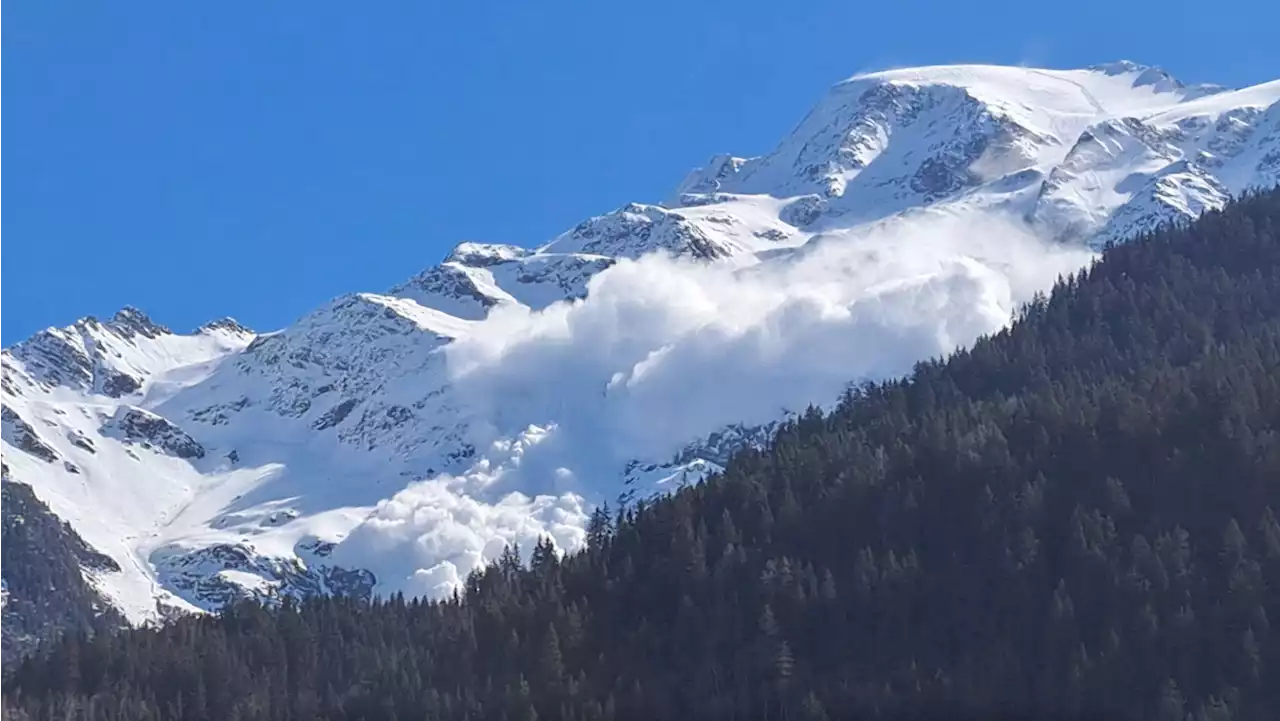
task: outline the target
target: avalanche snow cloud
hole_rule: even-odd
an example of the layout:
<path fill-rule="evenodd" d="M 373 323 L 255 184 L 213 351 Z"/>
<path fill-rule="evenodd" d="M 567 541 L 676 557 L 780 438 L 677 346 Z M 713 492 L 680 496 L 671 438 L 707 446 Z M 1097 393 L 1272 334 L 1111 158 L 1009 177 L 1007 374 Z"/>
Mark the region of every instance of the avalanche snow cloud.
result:
<path fill-rule="evenodd" d="M 616 493 L 620 467 L 629 459 L 670 457 L 685 444 L 734 423 L 760 424 L 813 404 L 830 404 L 850 382 L 899 375 L 923 358 L 942 356 L 1008 324 L 1017 306 L 1092 260 L 1092 250 L 1040 240 L 1016 222 L 989 218 L 980 221 L 942 216 L 820 236 L 783 258 L 748 267 L 700 264 L 659 254 L 624 261 L 591 279 L 585 300 L 557 303 L 537 312 L 518 306 L 501 308 L 445 349 L 454 390 L 474 417 L 475 446 L 492 449 L 471 473 L 416 483 L 386 502 L 340 546 L 340 558 L 376 558 L 383 589 L 435 595 L 452 590 L 470 569 L 496 556 L 506 542 L 520 542 L 526 550 L 542 535 L 552 536 L 563 549 L 580 546 L 587 507 Z"/>
<path fill-rule="evenodd" d="M 135 310 L 45 331 L 4 352 L 4 453 L 8 478 L 29 483 L 39 498 L 122 570 L 85 574 L 134 623 L 161 618 L 172 610 L 215 609 L 231 598 L 369 592 L 447 593 L 512 542 L 527 551 L 544 536 L 566 549 L 580 547 L 593 504 L 669 490 L 714 472 L 734 448 L 764 440 L 770 423 L 811 403 L 830 404 L 848 383 L 897 375 L 1005 325 L 1018 305 L 1094 257 L 1090 249 L 1217 207 L 1244 190 L 1280 183 L 1280 81 L 1239 89 L 1185 85 L 1157 68 L 1121 62 L 1077 70 L 941 65 L 864 74 L 836 84 L 770 152 L 751 158 L 718 155 L 688 176 L 662 205 L 633 203 L 583 221 L 537 248 L 469 242 L 394 288 L 334 298 L 280 331 L 258 334 L 225 319 L 188 334 L 173 333 Z"/>

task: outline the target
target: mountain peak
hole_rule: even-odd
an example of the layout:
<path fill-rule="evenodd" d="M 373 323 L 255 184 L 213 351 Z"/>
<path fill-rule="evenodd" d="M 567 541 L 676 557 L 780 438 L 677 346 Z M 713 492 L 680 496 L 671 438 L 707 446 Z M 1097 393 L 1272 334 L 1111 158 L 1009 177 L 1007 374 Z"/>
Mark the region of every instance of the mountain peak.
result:
<path fill-rule="evenodd" d="M 1142 64 L 1127 60 L 1119 60 L 1114 62 L 1092 65 L 1085 69 L 1111 77 L 1122 76 L 1133 76 L 1132 88 L 1150 88 L 1157 92 L 1168 92 L 1181 91 L 1187 100 L 1227 91 L 1231 89 L 1224 86 L 1212 84 L 1187 85 L 1161 67 Z"/>
<path fill-rule="evenodd" d="M 209 332 L 222 331 L 237 335 L 255 335 L 253 330 L 241 324 L 229 315 L 206 323 L 198 328 L 196 332 Z"/>
<path fill-rule="evenodd" d="M 173 335 L 136 308 L 44 332 L 5 353 L 4 404 L 69 465 L 49 462 L 12 430 L 4 440 L 6 460 L 122 570 L 96 579 L 132 620 L 152 618 L 160 602 L 213 609 L 238 592 L 271 595 L 325 593 L 324 569 L 363 569 L 376 577 L 381 591 L 446 592 L 511 541 L 530 546 L 554 530 L 559 545 L 584 536 L 580 502 L 660 490 L 718 465 L 734 447 L 756 443 L 750 428 L 835 393 L 849 375 L 895 374 L 920 353 L 949 350 L 1002 323 L 1032 281 L 1013 283 L 1003 268 L 1023 262 L 1023 229 L 1066 239 L 1124 238 L 1171 217 L 1190 218 L 1252 185 L 1280 179 L 1280 82 L 1204 98 L 1157 69 L 1125 61 L 1076 70 L 961 65 L 885 70 L 836 84 L 771 152 L 751 158 L 720 154 L 688 178 L 670 205 L 629 204 L 591 217 L 537 247 L 461 242 L 441 262 L 383 293 L 351 293 L 313 310 L 282 330 L 257 336 L 230 318 L 207 323 L 193 335 Z M 1085 248 L 1054 247 L 1053 269 L 1091 256 Z M 679 260 L 629 262 L 660 252 Z M 843 337 L 832 353 L 816 340 Z M 106 423 L 122 407 L 130 423 Z"/>
<path fill-rule="evenodd" d="M 1101 72 L 1107 75 L 1115 75 L 1133 73 L 1142 73 L 1153 70 L 1164 73 L 1159 67 L 1139 63 L 1125 59 L 1121 59 L 1111 62 L 1094 64 L 1085 68 L 1088 70 Z"/>
<path fill-rule="evenodd" d="M 152 339 L 173 333 L 170 329 L 155 322 L 143 312 L 134 306 L 126 305 L 118 311 L 107 324 L 118 333 L 126 337 L 137 335 Z"/>
<path fill-rule="evenodd" d="M 610 213 L 588 219 L 542 248 L 543 252 L 586 254 L 619 258 L 635 258 L 647 253 L 660 250 L 678 255 L 707 260 L 728 257 L 733 252 L 709 237 L 698 224 L 691 222 L 684 214 L 658 206 L 630 203 L 622 208 Z"/>
<path fill-rule="evenodd" d="M 506 244 L 493 244 L 468 241 L 458 244 L 446 257 L 444 262 L 448 263 L 452 262 L 475 267 L 483 267 L 511 261 L 527 256 L 531 251 L 523 247 Z"/>

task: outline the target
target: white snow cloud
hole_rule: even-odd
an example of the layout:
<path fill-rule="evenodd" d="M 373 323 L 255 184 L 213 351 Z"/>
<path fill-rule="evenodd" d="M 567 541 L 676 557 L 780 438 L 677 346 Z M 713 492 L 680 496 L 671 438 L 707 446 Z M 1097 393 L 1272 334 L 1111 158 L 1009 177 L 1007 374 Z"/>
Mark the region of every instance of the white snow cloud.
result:
<path fill-rule="evenodd" d="M 784 411 L 833 401 L 850 381 L 902 374 L 918 360 L 945 354 L 1007 324 L 1016 306 L 1090 260 L 1090 250 L 1041 242 L 1018 224 L 983 219 L 981 223 L 940 216 L 821 236 L 789 257 L 778 257 L 747 269 L 702 265 L 656 256 L 621 263 L 592 280 L 587 301 L 558 304 L 538 313 L 521 308 L 503 308 L 447 349 L 455 389 L 492 437 L 509 437 L 530 425 L 557 424 L 554 433 L 522 459 L 521 489 L 555 490 L 549 469 L 572 467 L 586 494 L 603 490 L 591 478 L 616 478 L 619 465 L 634 457 L 663 460 L 686 443 L 734 422 L 758 423 L 776 419 Z"/>
<path fill-rule="evenodd" d="M 522 453 L 548 436 L 535 427 L 520 434 L 514 442 L 498 442 L 492 450 L 498 461 L 483 459 L 463 476 L 442 476 L 414 483 L 377 505 L 373 512 L 338 545 L 331 559 L 340 566 L 367 568 L 377 576 L 380 593 L 402 591 L 408 595 L 445 596 L 461 586 L 470 571 L 496 559 L 508 545 L 519 544 L 526 558 L 538 541 L 549 536 L 560 549 L 575 549 L 583 545 L 589 508 L 582 497 L 572 494 L 528 496 L 521 492 L 492 493 L 488 490 L 519 466 Z"/>
<path fill-rule="evenodd" d="M 375 511 L 340 544 L 334 558 L 339 565 L 351 558 L 350 566 L 367 568 L 378 577 L 380 592 L 402 591 L 411 596 L 443 597 L 462 585 L 468 572 L 496 559 L 508 544 L 519 544 L 526 556 L 540 539 L 550 536 L 560 548 L 574 549 L 580 547 L 585 538 L 586 507 L 581 498 L 571 495 L 530 497 L 514 492 L 493 503 L 484 502 L 456 488 L 457 478 L 439 478 L 415 483 L 378 505 Z"/>
<path fill-rule="evenodd" d="M 469 410 L 481 461 L 466 475 L 418 482 L 386 501 L 340 546 L 380 576 L 382 589 L 439 595 L 457 587 L 470 569 L 496 557 L 506 543 L 517 541 L 527 549 L 548 534 L 564 549 L 579 547 L 590 503 L 613 498 L 626 460 L 664 461 L 685 444 L 733 423 L 763 423 L 811 403 L 830 404 L 851 381 L 903 374 L 918 360 L 945 354 L 1007 324 L 1016 306 L 1091 260 L 1090 250 L 1041 242 L 1017 223 L 936 217 L 820 236 L 795 252 L 745 269 L 699 264 L 657 256 L 622 262 L 592 280 L 586 301 L 556 304 L 539 313 L 516 307 L 501 308 L 447 348 L 451 382 L 462 407 Z"/>

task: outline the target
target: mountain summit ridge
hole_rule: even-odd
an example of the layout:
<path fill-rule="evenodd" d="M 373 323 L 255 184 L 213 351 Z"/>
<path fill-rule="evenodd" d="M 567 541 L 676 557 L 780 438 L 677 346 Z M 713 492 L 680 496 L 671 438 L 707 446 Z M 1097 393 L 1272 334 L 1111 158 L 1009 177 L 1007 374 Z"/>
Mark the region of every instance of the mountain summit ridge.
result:
<path fill-rule="evenodd" d="M 749 159 L 723 154 L 688 175 L 665 204 L 628 204 L 529 247 L 464 241 L 440 261 L 388 290 L 341 295 L 281 330 L 258 334 L 227 318 L 178 335 L 129 307 L 105 323 L 91 318 L 37 334 L 3 352 L 4 444 L 7 470 L 119 569 L 85 568 L 87 581 L 134 624 L 218 606 L 233 598 L 399 590 L 445 594 L 511 542 L 527 549 L 545 535 L 566 549 L 581 545 L 591 504 L 661 492 L 719 470 L 733 444 L 757 443 L 777 417 L 832 399 L 832 377 L 902 373 L 924 354 L 943 353 L 999 326 L 1033 288 L 1007 269 L 1026 253 L 1026 243 L 937 244 L 918 229 L 960 223 L 966 233 L 1039 237 L 1077 267 L 1094 247 L 1223 205 L 1235 193 L 1280 182 L 1280 80 L 1240 90 L 1184 85 L 1159 69 L 1124 62 L 1069 71 L 966 65 L 888 70 L 841 80 L 769 153 Z M 799 369 L 783 365 L 785 333 L 812 333 L 786 342 L 816 344 L 831 328 L 856 328 L 860 342 L 843 350 L 876 354 L 862 364 L 841 365 L 810 352 Z M 778 391 L 757 403 L 730 397 L 718 413 L 686 406 L 717 383 Z M 555 355 L 588 330 L 603 339 L 580 354 Z M 898 255 L 902 243 L 918 243 L 927 263 Z"/>

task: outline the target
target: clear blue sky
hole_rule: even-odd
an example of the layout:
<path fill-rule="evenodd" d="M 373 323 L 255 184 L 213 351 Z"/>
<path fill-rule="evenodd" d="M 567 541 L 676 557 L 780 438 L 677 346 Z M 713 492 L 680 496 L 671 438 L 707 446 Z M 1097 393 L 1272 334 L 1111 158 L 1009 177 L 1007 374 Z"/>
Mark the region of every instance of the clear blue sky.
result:
<path fill-rule="evenodd" d="M 1212 6 L 1188 2 L 1070 2 L 1051 15 L 1036 2 L 719 2 L 485 2 L 64 2 L 9 0 L 3 3 L 4 102 L 10 109 L 4 170 L 3 344 L 10 344 L 45 326 L 134 304 L 178 330 L 227 314 L 261 330 L 278 328 L 332 296 L 355 290 L 382 290 L 437 261 L 460 239 L 536 244 L 586 218 L 630 201 L 659 201 L 693 167 L 719 151 L 753 155 L 767 151 L 832 83 L 856 72 L 896 65 L 966 62 L 1026 63 L 1067 68 L 1123 58 L 1164 67 L 1185 81 L 1244 85 L 1280 77 L 1280 10 L 1261 0 Z"/>

